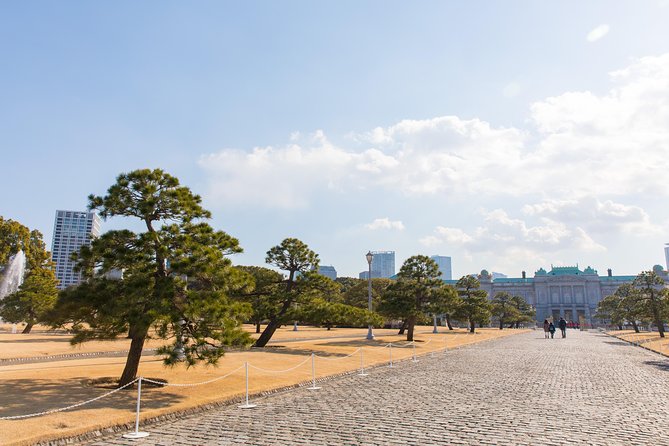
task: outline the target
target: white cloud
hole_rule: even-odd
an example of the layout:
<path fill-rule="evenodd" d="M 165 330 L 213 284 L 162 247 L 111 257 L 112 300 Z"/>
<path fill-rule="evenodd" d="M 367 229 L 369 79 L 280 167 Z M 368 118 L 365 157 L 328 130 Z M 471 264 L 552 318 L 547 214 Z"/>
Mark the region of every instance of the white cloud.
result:
<path fill-rule="evenodd" d="M 514 264 L 549 264 L 564 257 L 567 262 L 579 260 L 570 250 L 582 253 L 601 253 L 622 235 L 642 237 L 667 233 L 655 219 L 667 217 L 657 204 L 669 197 L 666 179 L 669 165 L 669 53 L 655 57 L 645 57 L 609 74 L 613 86 L 603 94 L 581 91 L 568 92 L 531 104 L 531 121 L 529 129 L 497 127 L 482 120 L 445 116 L 419 120 L 405 120 L 356 135 L 352 147 L 332 143 L 322 131 L 294 136 L 289 144 L 255 148 L 249 151 L 226 149 L 201 157 L 200 163 L 209 184 L 208 206 L 232 206 L 294 209 L 315 207 L 328 196 L 357 196 L 365 191 L 397 202 L 396 216 L 403 218 L 405 198 L 427 197 L 436 206 L 443 206 L 445 212 L 460 212 L 452 202 L 495 203 L 499 209 L 485 213 L 483 220 L 457 225 L 440 225 L 434 220 L 435 230 L 419 239 L 424 246 L 445 248 L 456 247 L 465 259 L 484 255 Z M 405 226 L 399 221 L 380 218 L 367 225 L 367 229 L 400 230 Z M 505 200 L 511 198 L 522 211 L 519 216 L 507 214 Z"/>
<path fill-rule="evenodd" d="M 605 24 L 601 24 L 590 31 L 587 35 L 586 39 L 590 42 L 594 42 L 602 38 L 607 35 L 610 29 L 609 25 Z"/>
<path fill-rule="evenodd" d="M 543 217 L 535 224 L 510 216 L 502 208 L 484 213 L 482 222 L 473 230 L 467 232 L 461 228 L 437 226 L 431 235 L 422 238 L 418 241 L 426 246 L 444 246 L 450 249 L 456 249 L 473 258 L 487 255 L 496 258 L 500 264 L 512 265 L 518 263 L 520 254 L 523 263 L 528 259 L 534 259 L 535 264 L 545 264 L 545 258 L 558 258 L 560 254 L 569 251 L 582 253 L 601 252 L 606 250 L 602 245 L 594 240 L 584 228 L 570 225 L 554 219 Z"/>
<path fill-rule="evenodd" d="M 627 205 L 609 200 L 600 201 L 599 199 L 590 197 L 574 200 L 545 200 L 540 203 L 524 206 L 523 213 L 530 216 L 545 216 L 581 226 L 593 232 L 602 233 L 620 232 L 632 235 L 641 236 L 662 233 L 662 227 L 652 223 L 649 215 L 643 208 L 633 205 Z"/>
<path fill-rule="evenodd" d="M 364 225 L 366 228 L 372 230 L 386 229 L 391 230 L 404 230 L 405 228 L 404 224 L 400 221 L 392 221 L 387 218 L 376 218 L 372 223 Z"/>

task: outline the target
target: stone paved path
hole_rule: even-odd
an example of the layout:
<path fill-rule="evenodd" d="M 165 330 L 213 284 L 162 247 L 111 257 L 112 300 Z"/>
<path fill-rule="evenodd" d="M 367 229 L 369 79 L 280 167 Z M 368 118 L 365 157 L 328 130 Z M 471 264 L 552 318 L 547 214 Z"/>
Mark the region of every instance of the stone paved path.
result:
<path fill-rule="evenodd" d="M 569 330 L 567 339 L 544 340 L 543 332 L 537 331 L 471 346 L 421 359 L 418 363 L 404 362 L 393 368 L 375 368 L 368 377 L 349 376 L 324 382 L 320 391 L 299 389 L 256 400 L 257 409 L 243 410 L 230 406 L 169 423 L 144 427 L 152 436 L 141 440 L 124 440 L 117 435 L 91 444 L 97 445 L 378 445 L 578 445 L 669 445 L 669 417 L 665 406 L 669 401 L 669 359 L 595 332 L 585 333 Z"/>

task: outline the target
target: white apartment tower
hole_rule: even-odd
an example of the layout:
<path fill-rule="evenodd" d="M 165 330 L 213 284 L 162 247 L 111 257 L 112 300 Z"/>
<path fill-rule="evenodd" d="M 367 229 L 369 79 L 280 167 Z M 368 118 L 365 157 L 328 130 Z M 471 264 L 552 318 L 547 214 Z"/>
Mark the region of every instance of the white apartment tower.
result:
<path fill-rule="evenodd" d="M 437 263 L 437 264 L 441 273 L 440 280 L 452 280 L 452 270 L 451 257 L 438 255 L 434 255 L 429 257 Z"/>
<path fill-rule="evenodd" d="M 101 220 L 94 212 L 85 212 L 61 210 L 57 210 L 55 219 L 52 246 L 52 259 L 56 266 L 56 277 L 59 282 L 59 289 L 64 289 L 73 285 L 78 285 L 81 281 L 81 274 L 73 271 L 74 263 L 71 259 L 72 252 L 78 252 L 82 245 L 90 246 L 92 240 L 98 237 L 100 233 Z"/>
<path fill-rule="evenodd" d="M 667 269 L 668 271 L 669 269 L 669 243 L 666 243 L 664 248 L 665 256 L 665 261 Z"/>

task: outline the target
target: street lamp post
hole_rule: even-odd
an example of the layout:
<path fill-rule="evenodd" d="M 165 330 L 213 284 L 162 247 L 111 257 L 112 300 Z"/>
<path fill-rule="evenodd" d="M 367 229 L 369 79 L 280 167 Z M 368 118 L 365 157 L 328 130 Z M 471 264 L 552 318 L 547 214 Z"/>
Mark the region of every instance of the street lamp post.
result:
<path fill-rule="evenodd" d="M 371 270 L 373 255 L 370 250 L 366 255 L 366 259 L 368 263 L 368 310 L 372 313 L 372 293 Z M 369 340 L 374 340 L 373 328 L 370 322 L 368 326 L 368 331 L 366 339 Z"/>

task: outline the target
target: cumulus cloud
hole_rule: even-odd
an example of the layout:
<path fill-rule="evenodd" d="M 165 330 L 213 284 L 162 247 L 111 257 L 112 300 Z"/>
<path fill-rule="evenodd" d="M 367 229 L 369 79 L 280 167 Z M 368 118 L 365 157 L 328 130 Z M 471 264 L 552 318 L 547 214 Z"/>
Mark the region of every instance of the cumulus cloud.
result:
<path fill-rule="evenodd" d="M 200 162 L 210 188 L 206 195 L 209 205 L 270 207 L 286 209 L 309 208 L 331 194 L 355 196 L 366 191 L 393 199 L 402 218 L 402 198 L 424 197 L 451 213 L 453 200 L 481 203 L 499 202 L 498 209 L 484 213 L 482 220 L 459 227 L 434 221 L 435 230 L 419 239 L 424 246 L 458 247 L 465 258 L 484 253 L 517 264 L 523 258 L 530 264 L 548 264 L 569 250 L 591 253 L 602 252 L 619 234 L 641 236 L 666 233 L 652 217 L 660 213 L 648 203 L 666 201 L 669 192 L 666 182 L 669 162 L 669 53 L 660 56 L 640 58 L 626 67 L 610 73 L 611 89 L 599 95 L 589 91 L 571 91 L 531 104 L 529 125 L 525 129 L 496 126 L 483 120 L 446 116 L 417 120 L 403 120 L 387 127 L 377 127 L 356 135 L 346 144 L 333 144 L 321 130 L 310 134 L 293 134 L 289 143 L 243 150 L 227 149 L 202 156 Z M 402 230 L 403 222 L 380 218 L 365 226 L 370 230 Z M 512 198 L 519 215 L 511 215 L 504 209 L 506 198 Z"/>
<path fill-rule="evenodd" d="M 483 212 L 483 221 L 474 229 L 468 232 L 461 228 L 437 226 L 431 234 L 418 240 L 425 246 L 441 246 L 462 251 L 467 257 L 493 256 L 502 264 L 515 264 L 531 260 L 537 264 L 546 264 L 546 258 L 557 258 L 559 254 L 567 251 L 588 252 L 601 252 L 606 250 L 604 246 L 594 240 L 584 228 L 570 225 L 555 219 L 543 217 L 533 224 L 519 218 L 514 218 L 501 208 Z"/>
<path fill-rule="evenodd" d="M 378 230 L 382 229 L 393 230 L 404 230 L 405 228 L 404 224 L 400 221 L 392 221 L 387 218 L 377 218 L 371 223 L 365 225 L 366 228 L 372 230 Z"/>
<path fill-rule="evenodd" d="M 594 42 L 602 38 L 608 34 L 610 27 L 606 24 L 601 24 L 593 29 L 587 34 L 586 39 L 590 42 Z"/>
<path fill-rule="evenodd" d="M 609 200 L 602 201 L 593 197 L 587 197 L 576 200 L 555 200 L 549 199 L 539 203 L 523 206 L 523 214 L 531 216 L 543 216 L 581 226 L 592 232 L 602 233 L 619 232 L 641 236 L 662 233 L 663 227 L 652 223 L 649 214 L 641 207 L 634 205 L 627 205 Z"/>

